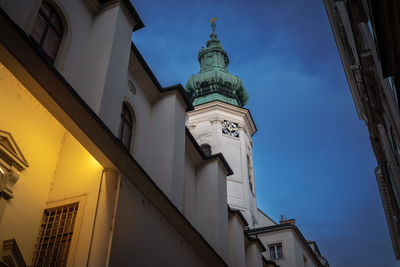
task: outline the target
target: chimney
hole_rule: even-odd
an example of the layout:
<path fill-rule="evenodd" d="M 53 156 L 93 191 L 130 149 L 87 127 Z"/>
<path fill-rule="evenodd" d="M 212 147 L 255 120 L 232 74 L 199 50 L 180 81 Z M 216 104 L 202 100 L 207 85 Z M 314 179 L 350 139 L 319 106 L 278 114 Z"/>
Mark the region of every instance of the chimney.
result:
<path fill-rule="evenodd" d="M 290 219 L 283 218 L 283 215 L 281 215 L 281 218 L 279 222 L 281 225 L 284 224 L 290 224 L 294 226 L 295 226 L 295 220 L 294 218 Z"/>

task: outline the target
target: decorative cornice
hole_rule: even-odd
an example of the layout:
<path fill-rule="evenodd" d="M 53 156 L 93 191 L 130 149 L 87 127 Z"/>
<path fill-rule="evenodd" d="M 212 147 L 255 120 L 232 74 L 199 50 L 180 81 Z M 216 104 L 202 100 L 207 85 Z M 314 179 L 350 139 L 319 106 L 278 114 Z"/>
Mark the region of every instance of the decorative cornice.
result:
<path fill-rule="evenodd" d="M 206 103 L 196 106 L 195 106 L 194 110 L 187 113 L 190 118 L 192 114 L 199 114 L 203 112 L 206 112 L 213 109 L 216 110 L 228 111 L 234 115 L 244 118 L 244 123 L 240 127 L 247 128 L 249 136 L 253 136 L 257 129 L 251 114 L 249 110 L 245 108 L 239 107 L 232 105 L 219 101 L 214 101 Z M 222 121 L 227 118 L 219 114 L 211 115 L 210 122 L 215 123 L 224 122 Z M 191 117 L 190 122 L 193 122 Z"/>
<path fill-rule="evenodd" d="M 18 180 L 19 176 L 18 171 L 23 171 L 29 165 L 19 148 L 11 134 L 8 132 L 0 130 L 0 197 L 7 200 L 13 197 L 13 187 Z"/>
<path fill-rule="evenodd" d="M 2 130 L 0 130 L 0 158 L 4 163 L 8 165 L 9 166 L 3 166 L 9 169 L 13 166 L 19 170 L 20 171 L 24 170 L 25 168 L 29 166 L 29 165 L 25 158 L 14 139 L 10 133 Z"/>

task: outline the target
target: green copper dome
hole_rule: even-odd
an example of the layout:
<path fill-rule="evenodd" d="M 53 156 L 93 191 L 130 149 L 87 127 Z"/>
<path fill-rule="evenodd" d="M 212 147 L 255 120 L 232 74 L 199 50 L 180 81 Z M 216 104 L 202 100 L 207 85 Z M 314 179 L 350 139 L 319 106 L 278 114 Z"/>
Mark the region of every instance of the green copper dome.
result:
<path fill-rule="evenodd" d="M 202 47 L 199 52 L 198 57 L 200 65 L 200 71 L 196 74 L 191 76 L 188 81 L 185 90 L 191 95 L 194 106 L 213 101 L 218 100 L 241 107 L 247 103 L 249 97 L 242 84 L 240 77 L 229 73 L 227 67 L 229 64 L 229 58 L 222 46 L 215 33 L 215 23 L 212 24 L 213 30 L 210 36 L 210 40 L 207 41 L 206 48 Z"/>

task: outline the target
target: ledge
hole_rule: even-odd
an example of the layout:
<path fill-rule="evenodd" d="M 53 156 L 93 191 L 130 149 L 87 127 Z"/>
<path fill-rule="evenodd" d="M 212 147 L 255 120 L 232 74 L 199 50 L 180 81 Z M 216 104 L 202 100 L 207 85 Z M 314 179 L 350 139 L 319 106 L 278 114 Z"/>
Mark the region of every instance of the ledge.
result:
<path fill-rule="evenodd" d="M 232 209 L 228 204 L 228 213 L 230 214 L 234 214 L 238 215 L 242 222 L 243 226 L 248 226 L 248 222 L 247 221 L 244 217 L 241 211 L 236 209 Z"/>
<path fill-rule="evenodd" d="M 132 41 L 131 45 L 131 49 L 150 79 L 153 83 L 160 93 L 166 93 L 174 91 L 178 91 L 181 96 L 183 99 L 187 107 L 186 111 L 189 111 L 194 110 L 189 94 L 187 93 L 181 84 L 178 84 L 166 87 L 162 87 L 161 85 L 150 68 L 134 43 Z"/>
<path fill-rule="evenodd" d="M 190 132 L 187 127 L 185 127 L 185 131 L 186 135 L 192 143 L 204 161 L 205 160 L 214 159 L 216 158 L 220 160 L 224 166 L 226 170 L 227 174 L 227 176 L 233 175 L 234 174 L 233 171 L 227 162 L 225 158 L 222 153 L 213 154 L 209 156 L 206 155 L 201 148 L 193 136 Z"/>

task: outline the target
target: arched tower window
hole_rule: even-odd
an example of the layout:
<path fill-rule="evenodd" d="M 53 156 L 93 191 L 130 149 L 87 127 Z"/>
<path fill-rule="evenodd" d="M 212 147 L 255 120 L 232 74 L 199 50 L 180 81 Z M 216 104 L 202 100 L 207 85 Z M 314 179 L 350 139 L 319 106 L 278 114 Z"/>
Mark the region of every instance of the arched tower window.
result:
<path fill-rule="evenodd" d="M 118 137 L 129 150 L 130 146 L 131 140 L 134 136 L 134 130 L 136 122 L 135 117 L 134 117 L 128 104 L 124 102 L 122 106 L 121 115 L 121 120 L 119 129 L 119 133 Z"/>
<path fill-rule="evenodd" d="M 211 156 L 211 146 L 208 144 L 203 144 L 200 146 L 202 150 L 206 156 Z"/>
<path fill-rule="evenodd" d="M 42 49 L 48 58 L 49 58 L 53 64 L 60 46 L 64 31 L 60 17 L 54 8 L 47 1 L 43 1 L 38 14 L 31 33 L 31 36 L 37 43 Z"/>

